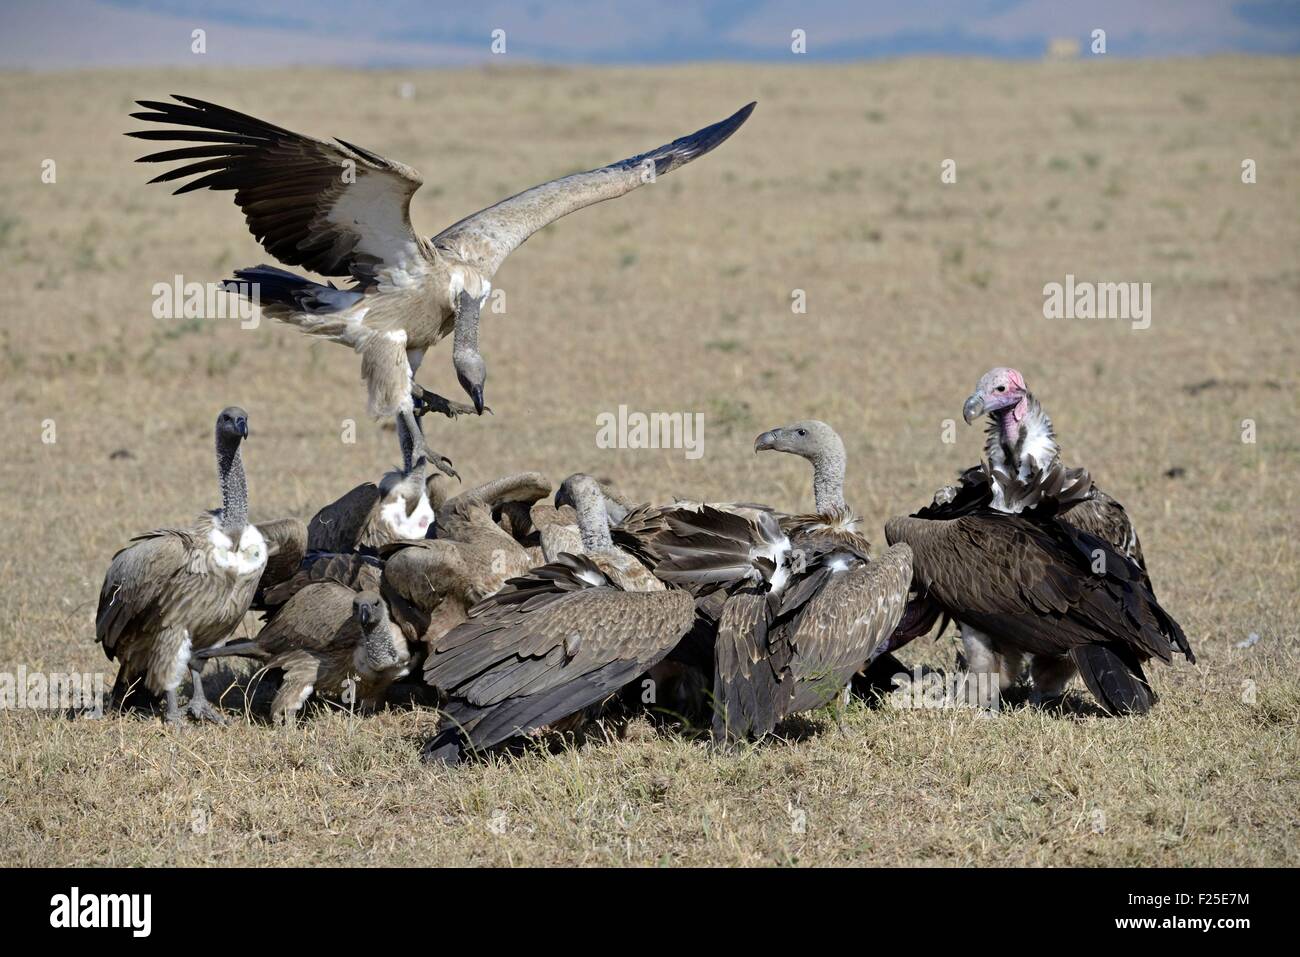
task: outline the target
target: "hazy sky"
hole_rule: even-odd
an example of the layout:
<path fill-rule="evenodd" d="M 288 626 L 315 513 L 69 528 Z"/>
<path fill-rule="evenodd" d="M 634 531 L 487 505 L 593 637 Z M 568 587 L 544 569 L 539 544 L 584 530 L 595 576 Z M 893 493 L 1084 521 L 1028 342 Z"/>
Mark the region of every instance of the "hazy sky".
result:
<path fill-rule="evenodd" d="M 1300 0 L 881 0 L 537 0 L 454 2 L 431 0 L 312 0 L 0 0 L 0 67 L 56 68 L 101 65 L 327 63 L 358 66 L 453 65 L 496 59 L 490 48 L 493 30 L 505 30 L 506 56 L 563 63 L 653 63 L 713 59 L 754 60 L 790 58 L 792 29 L 806 31 L 807 59 L 836 60 L 916 54 L 972 55 L 1019 58 L 1040 56 L 1051 38 L 1087 39 L 1094 28 L 1105 29 L 1109 56 L 1163 56 L 1227 52 L 1300 54 Z M 194 29 L 205 30 L 206 52 L 201 58 L 190 50 Z"/>

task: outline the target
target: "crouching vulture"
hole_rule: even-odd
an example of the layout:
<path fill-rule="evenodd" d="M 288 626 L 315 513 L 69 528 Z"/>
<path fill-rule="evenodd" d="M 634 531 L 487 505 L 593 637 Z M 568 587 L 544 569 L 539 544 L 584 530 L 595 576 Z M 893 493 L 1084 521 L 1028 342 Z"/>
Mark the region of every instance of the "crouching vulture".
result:
<path fill-rule="evenodd" d="M 717 741 L 764 737 L 788 714 L 823 706 L 834 699 L 852 679 L 887 651 L 887 643 L 903 617 L 912 576 L 910 548 L 897 544 L 875 561 L 843 496 L 846 456 L 841 438 L 824 422 L 809 420 L 765 432 L 756 439 L 755 451 L 773 450 L 798 455 L 812 464 L 815 514 L 782 517 L 761 508 L 738 513 L 708 507 L 669 511 L 661 517 L 666 528 L 652 542 L 661 559 L 655 570 L 660 579 L 689 586 L 699 597 L 698 613 L 712 628 L 712 737 Z"/>
<path fill-rule="evenodd" d="M 1065 469 L 1057 459 L 1045 468 L 1035 469 L 1023 480 L 989 468 L 985 478 L 1008 510 L 969 500 L 939 503 L 885 524 L 887 541 L 912 547 L 914 588 L 943 613 L 991 638 L 997 647 L 1032 656 L 1034 671 L 1060 674 L 1076 667 L 1098 703 L 1110 714 L 1144 714 L 1156 700 L 1142 667 L 1152 657 L 1169 664 L 1176 649 L 1190 661 L 1196 660 L 1181 627 L 1157 602 L 1140 567 L 1111 543 L 1060 518 L 1092 494 L 1086 471 Z"/>

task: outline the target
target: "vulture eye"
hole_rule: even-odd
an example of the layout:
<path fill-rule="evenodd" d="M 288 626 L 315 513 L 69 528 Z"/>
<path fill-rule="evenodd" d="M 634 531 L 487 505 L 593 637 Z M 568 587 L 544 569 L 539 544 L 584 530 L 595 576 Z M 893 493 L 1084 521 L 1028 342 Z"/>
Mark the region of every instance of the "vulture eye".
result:
<path fill-rule="evenodd" d="M 802 436 L 806 436 L 808 432 L 804 429 L 798 429 L 797 431 L 797 435 Z"/>
<path fill-rule="evenodd" d="M 1006 385 L 1000 385 L 996 387 L 995 391 L 1000 393 L 1006 391 Z"/>

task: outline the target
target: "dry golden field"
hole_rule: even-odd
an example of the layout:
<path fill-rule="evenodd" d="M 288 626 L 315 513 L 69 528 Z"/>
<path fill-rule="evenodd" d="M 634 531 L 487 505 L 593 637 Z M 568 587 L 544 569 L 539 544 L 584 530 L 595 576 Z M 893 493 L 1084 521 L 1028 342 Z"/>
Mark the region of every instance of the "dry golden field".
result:
<path fill-rule="evenodd" d="M 106 72 L 0 76 L 0 364 L 8 439 L 0 463 L 0 671 L 116 671 L 92 640 L 95 603 L 108 558 L 131 535 L 217 505 L 210 426 L 222 405 L 246 406 L 254 433 L 246 449 L 254 518 L 303 516 L 395 461 L 394 437 L 366 419 L 356 356 L 269 322 L 157 320 L 150 314 L 154 282 L 215 280 L 267 259 L 226 194 L 172 195 L 132 160 L 149 146 L 123 137 L 133 100 L 187 92 L 316 135 L 338 135 L 419 168 L 425 179 L 411 214 L 424 235 L 532 183 L 643 151 L 759 100 L 751 122 L 715 153 L 627 197 L 560 220 L 513 255 L 496 279 L 508 308 L 483 320 L 490 418 L 426 421 L 430 439 L 471 483 L 518 469 L 607 474 L 635 498 L 759 499 L 787 509 L 811 504 L 805 463 L 751 452 L 755 433 L 798 418 L 822 417 L 843 433 L 850 455 L 848 494 L 877 542 L 886 517 L 914 509 L 980 452 L 982 431 L 961 424 L 960 405 L 986 367 L 1015 364 L 1051 412 L 1070 463 L 1083 466 L 1134 515 L 1160 599 L 1187 629 L 1200 661 L 1150 669 L 1162 701 L 1145 719 L 850 707 L 841 728 L 822 714 L 787 725 L 788 739 L 728 754 L 638 722 L 626 739 L 436 771 L 417 759 L 429 712 L 391 712 L 366 720 L 333 711 L 282 730 L 234 716 L 231 726 L 172 729 L 142 718 L 71 719 L 39 710 L 0 713 L 0 858 L 10 864 L 1002 864 L 1300 864 L 1300 522 L 1300 403 L 1300 60 L 1225 58 L 1160 62 L 998 63 L 973 60 L 915 60 L 817 68 L 724 65 L 665 69 L 524 69 L 451 72 Z M 618 408 L 705 413 L 705 454 L 596 448 L 596 415 Z M 1066 278 L 1152 283 L 1152 324 L 1043 318 L 1043 285 Z M 445 345 L 427 357 L 420 380 L 449 396 L 459 395 Z M 907 661 L 952 668 L 952 633 L 905 649 Z M 939 183 L 944 159 L 957 161 L 957 183 Z M 357 443 L 340 441 L 343 420 L 357 418 Z M 1258 183 L 1240 181 L 1245 158 L 1257 162 Z M 56 183 L 40 182 L 44 159 L 56 161 Z M 791 312 L 794 289 L 806 292 L 807 314 Z"/>

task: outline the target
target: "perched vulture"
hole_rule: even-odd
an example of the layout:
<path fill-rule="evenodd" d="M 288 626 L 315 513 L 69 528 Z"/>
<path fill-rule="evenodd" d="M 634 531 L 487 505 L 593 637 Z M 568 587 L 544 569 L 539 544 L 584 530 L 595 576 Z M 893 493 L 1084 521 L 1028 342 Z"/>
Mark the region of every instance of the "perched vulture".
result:
<path fill-rule="evenodd" d="M 141 162 L 183 162 L 151 182 L 187 180 L 175 193 L 207 188 L 232 191 L 254 237 L 281 263 L 352 281 L 350 289 L 322 284 L 269 265 L 236 271 L 230 288 L 256 300 L 268 315 L 297 326 L 306 333 L 344 344 L 360 354 L 371 416 L 404 416 L 415 435 L 414 414 L 431 409 L 449 415 L 483 411 L 486 366 L 478 347 L 478 320 L 494 276 L 508 254 L 539 229 L 577 209 L 620 196 L 707 153 L 729 138 L 752 113 L 753 102 L 724 120 L 651 151 L 589 172 L 577 173 L 536 186 L 460 220 L 430 240 L 416 234 L 409 219 L 410 200 L 423 181 L 414 169 L 342 140 L 320 140 L 202 100 L 175 95 L 176 102 L 138 101 L 146 109 L 131 116 L 165 126 L 127 133 L 137 138 L 179 145 L 140 158 Z M 413 379 L 427 350 L 451 333 L 454 371 L 473 405 L 453 402 L 422 389 Z M 424 449 L 423 455 L 440 467 L 448 460 Z"/>
<path fill-rule="evenodd" d="M 968 424 L 982 414 L 989 417 L 985 454 L 986 463 L 962 472 L 958 486 L 943 489 L 936 495 L 935 504 L 950 504 L 949 515 L 957 508 L 983 506 L 1006 512 L 1017 512 L 1027 507 L 1040 472 L 1059 461 L 1059 448 L 1050 418 L 1026 385 L 1021 372 L 1000 366 L 986 373 L 963 405 L 963 415 Z M 1093 485 L 1091 494 L 1076 497 L 1058 516 L 1081 530 L 1097 535 L 1137 564 L 1145 587 L 1152 589 L 1137 534 L 1124 508 L 1114 499 Z M 1002 692 L 1017 680 L 1023 668 L 1023 655 L 963 621 L 959 623 L 967 667 L 974 673 L 995 676 Z M 1033 700 L 1039 704 L 1058 699 L 1075 670 L 1070 658 L 1051 657 L 1030 663 L 1033 680 Z"/>
<path fill-rule="evenodd" d="M 886 540 L 912 547 L 914 588 L 943 613 L 991 639 L 996 648 L 1031 656 L 1034 682 L 1053 683 L 1076 667 L 1099 704 L 1111 714 L 1145 713 L 1155 701 L 1141 665 L 1153 657 L 1169 663 L 1175 649 L 1194 662 L 1194 655 L 1180 626 L 1156 601 L 1139 566 L 1107 541 L 1058 517 L 1090 495 L 1090 481 L 1082 470 L 1066 470 L 1057 459 L 1020 482 L 998 488 L 996 495 L 1013 506 L 1009 511 L 962 501 L 935 504 L 907 518 L 894 518 L 886 524 Z M 1008 474 L 989 469 L 989 482 L 1006 483 Z"/>
<path fill-rule="evenodd" d="M 195 653 L 225 643 L 248 611 L 269 557 L 298 546 L 293 522 L 270 523 L 263 527 L 280 537 L 269 537 L 248 521 L 247 485 L 240 448 L 248 433 L 248 415 L 242 408 L 228 407 L 216 419 L 216 451 L 222 507 L 201 515 L 193 525 L 183 528 L 162 528 L 137 537 L 113 556 L 102 587 L 96 615 L 96 638 L 110 659 L 121 664 L 112 691 L 112 704 L 124 708 L 139 682 L 148 697 L 165 696 L 167 721 L 181 721 L 176 692 L 188 671 L 194 683 L 188 710 L 195 719 L 222 723 L 225 719 L 206 700 L 201 679 L 203 665 Z"/>

